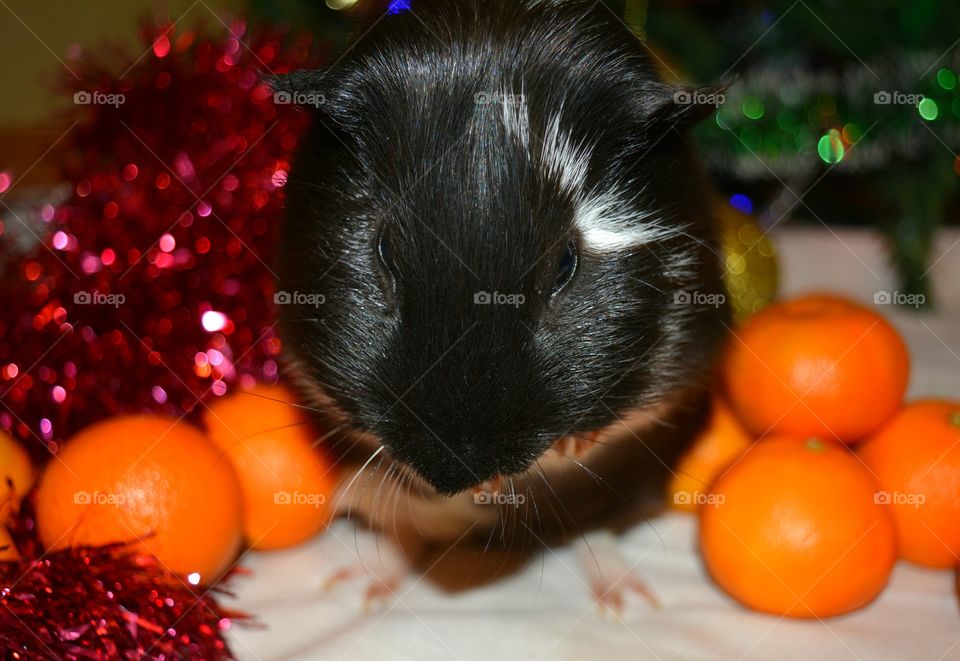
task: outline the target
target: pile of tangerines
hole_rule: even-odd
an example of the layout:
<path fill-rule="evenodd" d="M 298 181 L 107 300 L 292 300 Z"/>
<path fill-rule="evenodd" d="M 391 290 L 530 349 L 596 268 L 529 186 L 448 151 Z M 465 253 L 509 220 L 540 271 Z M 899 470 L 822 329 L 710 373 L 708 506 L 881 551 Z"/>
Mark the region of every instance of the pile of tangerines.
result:
<path fill-rule="evenodd" d="M 183 575 L 194 584 L 211 584 L 236 562 L 241 548 L 274 549 L 295 545 L 325 528 L 332 513 L 330 498 L 335 481 L 330 462 L 315 447 L 318 434 L 291 392 L 279 385 L 257 385 L 210 403 L 199 426 L 163 416 L 143 414 L 118 416 L 86 427 L 66 442 L 62 450 L 49 460 L 39 477 L 23 447 L 0 430 L 0 561 L 19 559 L 18 550 L 3 524 L 35 485 L 36 532 L 47 551 L 124 542 L 133 553 L 154 555 L 164 567 Z"/>
<path fill-rule="evenodd" d="M 873 600 L 885 586 L 897 558 L 933 568 L 956 568 L 960 559 L 960 402 L 934 399 L 903 403 L 910 363 L 904 341 L 884 318 L 857 303 L 827 295 L 809 295 L 773 305 L 753 317 L 735 333 L 723 369 L 723 385 L 706 429 L 679 465 L 671 488 L 676 505 L 699 513 L 701 552 L 711 576 L 730 594 L 748 607 L 781 615 L 822 618 L 854 610 Z M 39 537 L 48 550 L 125 541 L 159 558 L 164 565 L 199 582 L 211 583 L 234 562 L 242 546 L 265 549 L 291 546 L 324 529 L 332 513 L 328 497 L 335 481 L 328 461 L 313 447 L 318 436 L 289 391 L 280 386 L 258 386 L 215 401 L 206 412 L 202 428 L 158 416 L 122 416 L 90 426 L 68 441 L 36 481 L 36 518 Z M 0 432 L 0 561 L 17 559 L 17 550 L 2 524 L 34 485 L 36 473 L 21 445 Z"/>
<path fill-rule="evenodd" d="M 960 566 L 960 400 L 931 399 L 903 402 L 909 375 L 908 353 L 902 338 L 883 317 L 855 302 L 818 293 L 785 301 L 759 312 L 734 334 L 722 371 L 723 384 L 707 427 L 678 467 L 671 488 L 675 505 L 698 512 L 701 554 L 712 577 L 729 594 L 751 608 L 780 615 L 821 618 L 856 610 L 872 600 L 884 589 L 897 558 L 935 569 Z"/>

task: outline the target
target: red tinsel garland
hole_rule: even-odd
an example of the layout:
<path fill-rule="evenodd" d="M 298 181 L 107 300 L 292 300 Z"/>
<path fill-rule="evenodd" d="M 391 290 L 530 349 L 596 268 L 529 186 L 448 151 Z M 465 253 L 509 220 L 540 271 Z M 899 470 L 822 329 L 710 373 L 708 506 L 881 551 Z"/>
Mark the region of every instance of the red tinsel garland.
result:
<path fill-rule="evenodd" d="M 80 102 L 57 149 L 47 156 L 64 164 L 63 178 L 72 187 L 66 204 L 39 209 L 40 224 L 32 233 L 44 238 L 31 255 L 7 267 L 0 297 L 0 426 L 22 441 L 37 461 L 46 461 L 73 433 L 90 423 L 123 412 L 147 410 L 177 416 L 195 414 L 201 399 L 222 395 L 231 385 L 276 380 L 281 346 L 273 328 L 273 277 L 269 265 L 289 159 L 309 116 L 291 106 L 276 103 L 264 76 L 318 63 L 317 48 L 309 36 L 279 30 L 249 31 L 243 22 L 234 22 L 225 30 L 183 30 L 162 24 L 143 31 L 143 54 L 114 52 L 100 60 L 84 59 L 70 64 L 81 76 L 66 92 Z M 68 550 L 42 555 L 30 510 L 9 522 L 22 561 L 0 564 L 0 651 L 8 658 L 111 659 L 115 658 L 214 659 L 231 657 L 222 632 L 235 615 L 217 606 L 212 593 L 192 587 L 150 559 L 129 554 L 122 546 Z M 0 207 L 0 232 L 10 233 L 20 222 Z"/>
<path fill-rule="evenodd" d="M 72 183 L 72 195 L 62 207 L 41 209 L 43 224 L 35 233 L 46 237 L 46 246 L 5 274 L 0 301 L 0 428 L 10 429 L 41 460 L 84 425 L 121 412 L 148 410 L 179 416 L 196 408 L 199 399 L 223 394 L 230 385 L 252 379 L 276 380 L 280 343 L 274 331 L 272 251 L 289 159 L 309 115 L 292 106 L 276 103 L 264 76 L 316 63 L 311 37 L 276 31 L 248 35 L 245 24 L 237 22 L 215 36 L 157 26 L 144 31 L 144 57 L 111 55 L 108 67 L 93 59 L 71 65 L 82 76 L 64 94 L 82 94 L 77 125 L 68 130 L 57 151 L 47 156 L 64 164 L 64 180 Z M 1 210 L 8 233 L 20 224 Z"/>
<path fill-rule="evenodd" d="M 153 556 L 128 553 L 122 545 L 64 550 L 43 555 L 35 539 L 33 512 L 24 510 L 9 527 L 23 560 L 16 562 L 0 562 L 0 648 L 5 658 L 24 659 L 228 659 L 233 657 L 222 635 L 235 622 L 248 616 L 220 607 L 214 598 L 215 594 L 228 594 L 224 588 L 191 587 L 184 579 L 167 571 Z"/>

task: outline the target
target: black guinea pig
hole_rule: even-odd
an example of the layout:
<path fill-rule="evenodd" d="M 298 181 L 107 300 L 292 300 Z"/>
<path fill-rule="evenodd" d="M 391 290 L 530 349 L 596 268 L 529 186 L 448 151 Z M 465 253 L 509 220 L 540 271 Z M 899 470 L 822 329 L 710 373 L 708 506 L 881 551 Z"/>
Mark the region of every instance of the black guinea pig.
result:
<path fill-rule="evenodd" d="M 351 427 L 375 437 L 392 457 L 446 497 L 497 477 L 522 474 L 560 438 L 604 428 L 633 410 L 661 405 L 692 385 L 705 383 L 725 333 L 726 313 L 715 227 L 704 176 L 687 134 L 691 125 L 712 112 L 717 91 L 670 87 L 660 81 L 649 51 L 602 3 L 573 0 L 414 0 L 411 10 L 384 16 L 327 70 L 295 72 L 277 79 L 278 92 L 314 113 L 313 127 L 303 139 L 287 185 L 287 207 L 278 262 L 282 338 L 301 375 Z"/>

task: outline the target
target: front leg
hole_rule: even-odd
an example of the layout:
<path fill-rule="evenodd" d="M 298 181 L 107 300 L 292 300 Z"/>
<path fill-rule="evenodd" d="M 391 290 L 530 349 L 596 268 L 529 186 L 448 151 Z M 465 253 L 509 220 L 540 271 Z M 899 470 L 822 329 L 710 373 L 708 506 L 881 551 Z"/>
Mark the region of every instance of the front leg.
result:
<path fill-rule="evenodd" d="M 399 597 L 402 586 L 411 575 L 416 552 L 409 548 L 401 549 L 385 535 L 377 541 L 377 552 L 371 557 L 356 557 L 355 562 L 341 567 L 333 571 L 324 582 L 323 589 L 328 592 L 339 586 L 357 581 L 364 585 L 362 609 L 364 613 L 384 608 Z"/>

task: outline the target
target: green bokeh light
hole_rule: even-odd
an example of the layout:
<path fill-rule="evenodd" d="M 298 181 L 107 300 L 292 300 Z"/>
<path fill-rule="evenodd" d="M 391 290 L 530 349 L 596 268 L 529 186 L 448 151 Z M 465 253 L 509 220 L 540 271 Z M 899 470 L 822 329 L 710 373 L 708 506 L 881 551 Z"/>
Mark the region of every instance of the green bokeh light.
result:
<path fill-rule="evenodd" d="M 836 163 L 842 160 L 845 154 L 845 147 L 840 132 L 832 128 L 829 132 L 821 137 L 818 143 L 817 148 L 818 153 L 822 160 L 827 163 Z"/>
<path fill-rule="evenodd" d="M 728 115 L 728 110 L 721 108 L 715 115 L 715 119 L 716 123 L 721 129 L 730 130 L 730 125 Z"/>
<path fill-rule="evenodd" d="M 919 113 L 925 120 L 932 121 L 936 119 L 939 113 L 939 109 L 935 101 L 929 98 L 925 98 L 918 104 L 917 108 Z"/>
<path fill-rule="evenodd" d="M 942 88 L 946 90 L 951 90 L 955 88 L 957 81 L 957 76 L 950 70 L 942 67 L 937 74 L 937 81 Z"/>
<path fill-rule="evenodd" d="M 762 118 L 765 111 L 763 103 L 755 97 L 746 97 L 742 103 L 742 110 L 745 116 L 751 119 L 756 120 Z"/>

